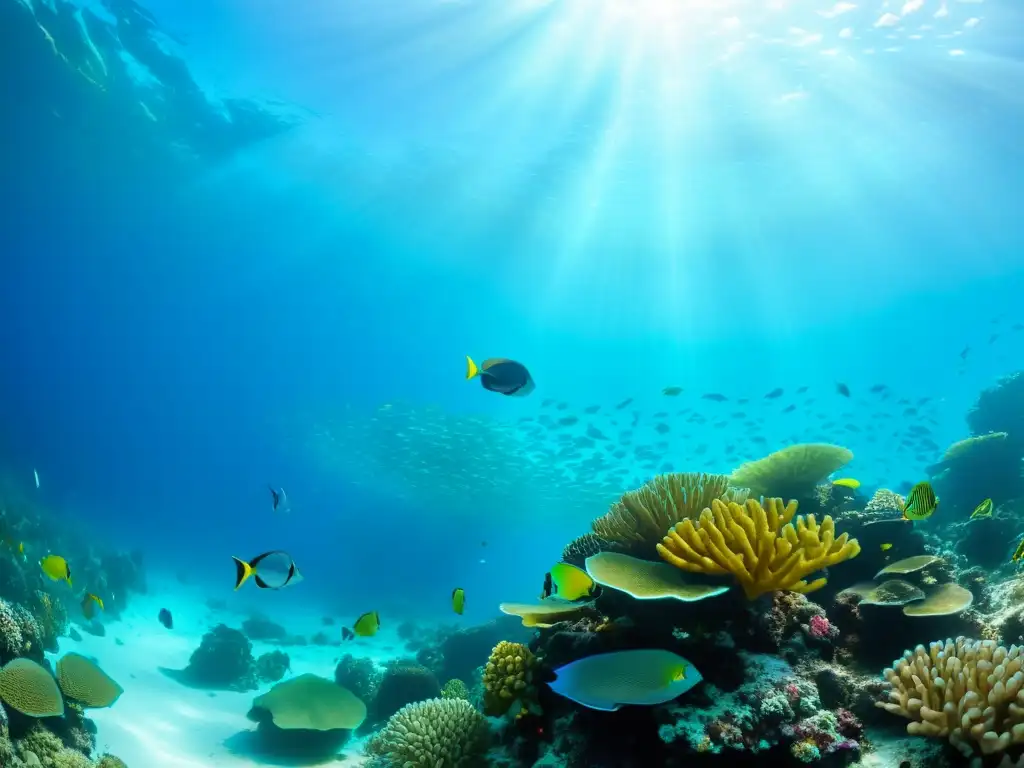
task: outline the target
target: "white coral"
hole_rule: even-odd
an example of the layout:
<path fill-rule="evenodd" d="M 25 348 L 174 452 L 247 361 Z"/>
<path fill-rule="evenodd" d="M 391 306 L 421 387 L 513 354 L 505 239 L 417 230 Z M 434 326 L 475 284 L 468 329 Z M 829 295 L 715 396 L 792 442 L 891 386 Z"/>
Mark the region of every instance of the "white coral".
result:
<path fill-rule="evenodd" d="M 977 641 L 959 637 L 954 641 L 934 642 L 907 652 L 882 674 L 892 687 L 888 700 L 875 705 L 911 720 L 907 727 L 908 734 L 946 738 L 966 756 L 999 754 L 1013 744 L 1024 744 L 1024 647 L 1013 645 L 1008 649 L 989 640 Z"/>

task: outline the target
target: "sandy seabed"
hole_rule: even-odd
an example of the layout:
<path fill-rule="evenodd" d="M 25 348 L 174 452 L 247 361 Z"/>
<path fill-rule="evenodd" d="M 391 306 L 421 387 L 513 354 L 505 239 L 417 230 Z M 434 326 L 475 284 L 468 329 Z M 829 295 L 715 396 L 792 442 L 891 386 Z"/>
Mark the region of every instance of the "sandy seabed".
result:
<path fill-rule="evenodd" d="M 120 621 L 108 623 L 103 638 L 83 633 L 81 641 L 61 638 L 61 653 L 73 651 L 96 658 L 102 668 L 125 689 L 113 708 L 89 710 L 89 717 L 97 724 L 97 754 L 109 752 L 122 758 L 130 768 L 239 768 L 257 766 L 291 768 L 302 763 L 255 756 L 247 748 L 244 733 L 253 731 L 256 725 L 246 717 L 254 697 L 270 686 L 248 693 L 198 690 L 183 685 L 161 672 L 159 668 L 184 669 L 192 652 L 199 646 L 203 634 L 219 621 L 237 628 L 244 617 L 228 613 L 220 615 L 184 597 L 175 605 L 146 596 L 135 596 Z M 349 653 L 381 659 L 392 654 L 382 651 L 392 638 L 378 636 L 376 643 L 323 646 L 291 646 L 284 648 L 292 663 L 287 677 L 309 672 L 332 679 L 338 656 Z M 329 765 L 350 768 L 363 765 L 362 740 L 351 739 Z M 174 614 L 175 628 L 167 631 L 156 618 L 163 606 Z M 278 647 L 255 642 L 253 651 L 256 656 Z M 54 663 L 60 653 L 50 656 Z"/>

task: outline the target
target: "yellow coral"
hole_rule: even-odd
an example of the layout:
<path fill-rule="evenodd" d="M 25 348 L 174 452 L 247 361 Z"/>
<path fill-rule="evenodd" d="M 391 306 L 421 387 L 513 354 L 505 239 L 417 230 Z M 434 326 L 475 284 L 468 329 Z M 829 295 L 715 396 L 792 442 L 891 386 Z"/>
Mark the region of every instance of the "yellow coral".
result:
<path fill-rule="evenodd" d="M 748 500 L 745 505 L 716 501 L 701 513 L 698 523 L 687 520 L 675 526 L 656 548 L 663 559 L 679 568 L 690 572 L 717 575 L 733 574 L 750 600 L 764 593 L 781 590 L 805 593 L 821 588 L 827 581 L 822 577 L 808 583 L 804 578 L 808 575 L 856 556 L 861 551 L 858 542 L 844 534 L 836 538 L 833 520 L 829 515 L 818 525 L 813 515 L 794 517 L 798 504 L 794 501 L 783 507 L 781 499 L 766 499 L 764 507 L 755 500 Z"/>
<path fill-rule="evenodd" d="M 778 496 L 786 498 L 804 498 L 813 496 L 817 484 L 852 460 L 854 454 L 846 448 L 829 444 L 796 444 L 777 451 L 759 460 L 745 463 L 736 469 L 729 478 L 730 485 L 749 489 L 751 496 Z"/>
<path fill-rule="evenodd" d="M 1012 745 L 1024 744 L 1024 648 L 1012 646 L 1008 649 L 990 640 L 977 641 L 959 637 L 954 641 L 934 642 L 907 652 L 882 674 L 891 686 L 888 701 L 877 702 L 876 706 L 911 720 L 907 727 L 908 734 L 946 738 L 967 757 L 978 751 L 983 755 L 1000 754 Z"/>
<path fill-rule="evenodd" d="M 728 476 L 699 473 L 672 473 L 659 475 L 636 490 L 625 493 L 605 515 L 593 521 L 592 526 L 595 533 L 603 539 L 632 547 L 652 547 L 664 536 L 666 531 L 680 521 L 694 518 L 715 499 L 742 503 L 747 497 L 746 490 L 730 489 Z"/>
<path fill-rule="evenodd" d="M 521 708 L 519 717 L 529 712 L 530 705 L 536 702 L 536 690 L 532 684 L 533 672 L 536 662 L 534 655 L 525 645 L 501 640 L 493 649 L 484 670 L 483 679 L 484 694 L 483 699 L 483 709 L 485 714 L 494 717 L 501 716 L 507 713 L 514 702 L 519 701 Z"/>

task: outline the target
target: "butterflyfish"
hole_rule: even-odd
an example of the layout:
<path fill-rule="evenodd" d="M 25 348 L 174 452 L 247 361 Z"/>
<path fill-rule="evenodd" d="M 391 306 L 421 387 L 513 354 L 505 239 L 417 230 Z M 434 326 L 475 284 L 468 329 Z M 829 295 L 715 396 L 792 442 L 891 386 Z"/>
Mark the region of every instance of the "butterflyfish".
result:
<path fill-rule="evenodd" d="M 550 571 L 553 588 L 553 594 L 564 600 L 572 601 L 591 596 L 596 588 L 596 584 L 587 572 L 569 563 L 559 562 Z"/>
<path fill-rule="evenodd" d="M 71 572 L 68 564 L 63 557 L 56 555 L 48 555 L 40 560 L 40 566 L 44 574 L 53 581 L 64 581 L 72 587 Z"/>
<path fill-rule="evenodd" d="M 455 588 L 452 593 L 451 599 L 452 601 L 452 607 L 455 613 L 461 616 L 463 614 L 465 602 L 465 593 L 463 588 Z"/>
<path fill-rule="evenodd" d="M 379 614 L 375 611 L 362 614 L 355 622 L 353 626 L 353 632 L 360 637 L 371 637 L 375 635 L 380 627 Z"/>
<path fill-rule="evenodd" d="M 173 620 L 171 612 L 167 608 L 163 608 L 159 611 L 158 620 L 166 629 L 173 629 Z"/>
<path fill-rule="evenodd" d="M 1011 557 L 1011 561 L 1016 563 L 1020 561 L 1024 556 L 1024 537 L 1018 545 Z"/>
<path fill-rule="evenodd" d="M 993 503 L 991 498 L 985 498 L 975 509 L 971 514 L 970 519 L 981 518 L 991 518 L 993 511 Z"/>
<path fill-rule="evenodd" d="M 639 649 L 597 654 L 574 661 L 555 670 L 555 680 L 548 684 L 556 693 L 591 709 L 613 711 L 624 705 L 656 705 L 671 701 L 692 688 L 703 679 L 700 673 L 684 658 L 667 650 L 657 649 Z"/>
<path fill-rule="evenodd" d="M 290 555 L 286 552 L 279 550 L 272 550 L 259 555 L 247 562 L 232 555 L 236 568 L 236 583 L 234 588 L 236 592 L 251 576 L 259 589 L 280 589 L 298 583 L 302 577 Z"/>
<path fill-rule="evenodd" d="M 482 386 L 487 390 L 510 396 L 527 396 L 536 388 L 534 382 L 527 368 L 522 364 L 508 359 L 500 358 L 487 359 L 479 366 L 467 355 L 466 381 L 479 376 Z"/>
<path fill-rule="evenodd" d="M 95 615 L 97 605 L 101 610 L 104 610 L 104 605 L 102 599 L 91 593 L 86 593 L 83 598 L 81 606 L 83 614 L 87 619 L 92 619 Z"/>
<path fill-rule="evenodd" d="M 855 490 L 860 487 L 861 482 L 853 478 L 840 478 L 832 482 L 832 485 L 852 489 L 850 490 Z"/>
<path fill-rule="evenodd" d="M 903 510 L 903 518 L 914 521 L 925 520 L 935 512 L 939 502 L 930 483 L 926 481 L 922 481 L 913 486 L 908 495 Z"/>
<path fill-rule="evenodd" d="M 891 543 L 885 542 L 887 543 L 882 543 L 880 546 L 881 551 L 886 551 L 890 550 L 893 546 L 893 544 Z"/>

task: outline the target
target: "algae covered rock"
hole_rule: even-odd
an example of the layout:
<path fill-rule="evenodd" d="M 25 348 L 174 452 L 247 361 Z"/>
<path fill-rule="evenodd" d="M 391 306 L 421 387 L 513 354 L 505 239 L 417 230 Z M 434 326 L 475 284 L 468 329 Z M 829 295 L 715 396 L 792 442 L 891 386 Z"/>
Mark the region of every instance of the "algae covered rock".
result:
<path fill-rule="evenodd" d="M 188 666 L 182 671 L 164 670 L 182 682 L 198 687 L 226 689 L 245 692 L 257 688 L 255 661 L 252 652 L 252 644 L 241 631 L 220 624 L 204 635 L 198 649 L 191 655 Z"/>

